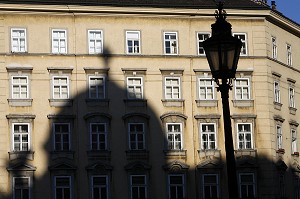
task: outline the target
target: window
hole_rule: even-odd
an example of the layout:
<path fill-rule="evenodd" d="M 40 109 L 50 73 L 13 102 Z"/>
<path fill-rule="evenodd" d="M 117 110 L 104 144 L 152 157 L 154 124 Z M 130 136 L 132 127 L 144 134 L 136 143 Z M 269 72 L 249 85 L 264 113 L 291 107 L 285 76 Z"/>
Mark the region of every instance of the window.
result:
<path fill-rule="evenodd" d="M 101 76 L 89 76 L 89 98 L 92 99 L 104 99 L 105 97 L 105 77 Z"/>
<path fill-rule="evenodd" d="M 295 154 L 293 153 L 298 152 L 297 147 L 297 133 L 295 129 L 291 129 L 291 139 L 292 143 L 291 144 L 292 154 Z"/>
<path fill-rule="evenodd" d="M 144 124 L 142 123 L 129 123 L 128 126 L 129 144 L 129 149 L 132 150 L 141 150 L 145 149 L 145 139 Z"/>
<path fill-rule="evenodd" d="M 276 37 L 273 37 L 271 38 L 272 42 L 272 57 L 273 59 L 277 59 L 277 46 Z"/>
<path fill-rule="evenodd" d="M 54 123 L 53 127 L 54 133 L 54 150 L 57 151 L 66 151 L 70 150 L 70 124 L 68 123 Z"/>
<path fill-rule="evenodd" d="M 215 98 L 214 83 L 212 78 L 199 78 L 199 99 L 202 100 L 213 100 Z"/>
<path fill-rule="evenodd" d="M 89 54 L 98 54 L 103 52 L 103 34 L 101 30 L 88 30 L 88 32 Z"/>
<path fill-rule="evenodd" d="M 167 130 L 167 134 L 168 150 L 182 150 L 183 146 L 182 145 L 182 124 L 180 123 L 167 123 L 166 126 Z"/>
<path fill-rule="evenodd" d="M 200 125 L 200 135 L 201 139 L 200 141 L 201 145 L 201 149 L 204 150 L 216 149 L 217 144 L 216 141 L 216 125 L 212 123 L 208 124 L 202 123 Z"/>
<path fill-rule="evenodd" d="M 280 125 L 276 125 L 276 129 L 277 141 L 277 149 L 282 149 L 283 148 L 282 143 L 282 126 Z"/>
<path fill-rule="evenodd" d="M 61 30 L 55 29 L 53 30 L 52 31 L 52 53 L 59 54 L 66 54 L 67 52 L 67 31 L 65 30 Z"/>
<path fill-rule="evenodd" d="M 240 55 L 247 55 L 247 43 L 246 34 L 244 33 L 233 33 L 233 37 L 234 36 L 240 39 L 242 43 L 242 47 L 241 50 Z"/>
<path fill-rule="evenodd" d="M 55 199 L 70 199 L 72 198 L 71 189 L 71 177 L 69 176 L 55 176 L 54 178 L 55 182 L 54 186 L 55 194 Z"/>
<path fill-rule="evenodd" d="M 30 149 L 30 139 L 29 124 L 23 124 L 13 123 L 13 151 L 29 151 Z"/>
<path fill-rule="evenodd" d="M 219 198 L 219 178 L 217 174 L 204 174 L 202 177 L 203 182 L 202 186 L 203 194 L 203 199 L 210 199 L 214 198 L 215 199 Z"/>
<path fill-rule="evenodd" d="M 249 78 L 236 78 L 235 81 L 235 99 L 238 100 L 250 100 L 250 82 Z"/>
<path fill-rule="evenodd" d="M 107 127 L 106 123 L 91 123 L 90 126 L 90 144 L 91 150 L 107 150 Z"/>
<path fill-rule="evenodd" d="M 165 99 L 179 99 L 181 98 L 180 89 L 180 77 L 166 77 L 165 80 Z"/>
<path fill-rule="evenodd" d="M 14 52 L 25 52 L 27 51 L 26 36 L 26 29 L 19 28 L 21 29 L 16 28 L 12 28 L 11 31 L 11 51 Z"/>
<path fill-rule="evenodd" d="M 144 175 L 131 175 L 130 178 L 130 185 L 131 199 L 146 199 L 147 197 L 147 185 L 146 176 Z"/>
<path fill-rule="evenodd" d="M 294 108 L 296 108 L 295 99 L 295 89 L 293 87 L 289 87 L 289 107 Z"/>
<path fill-rule="evenodd" d="M 31 198 L 30 193 L 30 178 L 28 177 L 13 177 L 13 199 L 27 199 Z"/>
<path fill-rule="evenodd" d="M 253 147 L 252 129 L 252 124 L 248 123 L 239 123 L 238 125 L 237 123 L 238 135 L 238 149 L 252 149 Z"/>
<path fill-rule="evenodd" d="M 184 199 L 185 197 L 185 190 L 184 175 L 182 174 L 169 174 L 168 177 L 168 184 L 169 190 L 168 188 L 169 199 Z"/>
<path fill-rule="evenodd" d="M 239 184 L 240 198 L 255 198 L 256 196 L 255 183 L 254 174 L 252 173 L 240 173 L 239 176 Z"/>
<path fill-rule="evenodd" d="M 54 76 L 53 79 L 53 99 L 68 99 L 69 97 L 69 78 L 65 76 Z"/>
<path fill-rule="evenodd" d="M 127 95 L 128 99 L 142 99 L 143 97 L 143 78 L 141 77 L 127 77 Z"/>
<path fill-rule="evenodd" d="M 280 98 L 280 85 L 278 81 L 274 81 L 274 101 L 278 103 L 280 103 L 281 99 Z"/>
<path fill-rule="evenodd" d="M 178 47 L 177 43 L 178 45 L 177 36 L 177 32 L 164 32 L 164 53 L 167 54 L 171 54 L 175 55 L 178 54 Z"/>
<path fill-rule="evenodd" d="M 197 33 L 197 37 L 198 49 L 198 55 L 205 55 L 205 50 L 204 52 L 203 43 L 201 43 L 210 37 L 210 33 Z"/>
<path fill-rule="evenodd" d="M 104 175 L 99 175 L 101 176 L 92 176 L 91 178 L 92 182 L 92 199 L 107 199 L 109 198 L 108 189 L 108 176 Z"/>
<path fill-rule="evenodd" d="M 288 66 L 292 66 L 292 49 L 291 45 L 287 44 L 286 46 L 287 56 L 287 64 Z"/>
<path fill-rule="evenodd" d="M 126 40 L 127 50 L 127 54 L 140 54 L 140 32 L 138 31 L 126 31 Z"/>
<path fill-rule="evenodd" d="M 11 79 L 12 77 L 11 83 L 12 81 L 12 98 L 15 99 L 27 99 L 29 98 L 28 87 L 28 77 L 26 76 L 12 76 Z"/>

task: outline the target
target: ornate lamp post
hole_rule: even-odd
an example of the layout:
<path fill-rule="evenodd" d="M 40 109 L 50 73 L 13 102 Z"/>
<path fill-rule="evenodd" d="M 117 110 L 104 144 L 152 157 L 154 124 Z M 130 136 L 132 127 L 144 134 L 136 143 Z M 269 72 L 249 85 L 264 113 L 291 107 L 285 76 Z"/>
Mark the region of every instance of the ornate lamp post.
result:
<path fill-rule="evenodd" d="M 236 171 L 232 133 L 229 104 L 228 97 L 229 99 L 229 91 L 232 87 L 232 80 L 235 76 L 237 66 L 242 45 L 242 43 L 239 39 L 232 36 L 231 28 L 231 24 L 226 21 L 226 13 L 223 9 L 223 4 L 220 0 L 218 7 L 215 14 L 216 16 L 216 22 L 211 25 L 212 31 L 212 36 L 203 42 L 203 45 L 206 55 L 212 74 L 212 76 L 219 87 L 216 89 L 221 92 L 223 108 L 224 131 L 226 156 L 227 175 L 228 181 L 228 185 L 229 199 L 238 199 L 238 191 Z"/>

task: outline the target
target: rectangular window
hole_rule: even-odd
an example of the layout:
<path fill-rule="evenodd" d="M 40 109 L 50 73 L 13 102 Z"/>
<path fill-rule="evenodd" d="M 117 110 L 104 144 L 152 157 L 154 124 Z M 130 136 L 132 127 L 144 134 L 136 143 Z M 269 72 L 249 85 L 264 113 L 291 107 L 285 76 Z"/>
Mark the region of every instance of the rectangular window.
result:
<path fill-rule="evenodd" d="M 202 186 L 203 194 L 203 199 L 215 199 L 219 198 L 219 178 L 217 174 L 204 174 L 202 177 L 203 182 Z"/>
<path fill-rule="evenodd" d="M 69 97 L 69 78 L 64 76 L 55 76 L 54 75 L 52 84 L 53 88 L 53 99 L 68 99 Z"/>
<path fill-rule="evenodd" d="M 140 32 L 138 31 L 126 31 L 126 40 L 127 50 L 127 54 L 140 54 Z"/>
<path fill-rule="evenodd" d="M 30 135 L 29 124 L 12 124 L 13 132 L 13 151 L 29 151 L 30 149 Z"/>
<path fill-rule="evenodd" d="M 292 49 L 291 45 L 287 44 L 286 46 L 287 56 L 287 64 L 288 66 L 292 66 Z"/>
<path fill-rule="evenodd" d="M 29 98 L 28 87 L 28 77 L 26 76 L 13 76 L 11 77 L 12 87 L 12 98 L 15 99 L 27 99 Z"/>
<path fill-rule="evenodd" d="M 165 99 L 179 99 L 181 98 L 180 89 L 180 77 L 166 77 L 165 80 Z"/>
<path fill-rule="evenodd" d="M 210 37 L 210 33 L 197 33 L 197 37 L 198 49 L 198 55 L 205 55 L 205 50 L 204 52 L 203 43 L 201 43 Z"/>
<path fill-rule="evenodd" d="M 146 199 L 147 197 L 147 185 L 146 176 L 144 175 L 131 175 L 130 178 L 130 183 L 131 199 Z"/>
<path fill-rule="evenodd" d="M 215 98 L 214 83 L 212 78 L 199 78 L 199 99 L 202 100 L 213 100 Z"/>
<path fill-rule="evenodd" d="M 184 175 L 182 174 L 176 174 L 178 175 L 173 174 L 171 175 L 172 174 L 168 175 L 168 191 L 169 199 L 185 199 L 185 188 Z"/>
<path fill-rule="evenodd" d="M 297 147 L 297 133 L 295 129 L 291 129 L 291 139 L 292 143 L 291 144 L 292 154 L 295 154 L 293 153 L 298 152 Z"/>
<path fill-rule="evenodd" d="M 103 34 L 101 30 L 88 30 L 88 40 L 89 54 L 98 54 L 103 52 Z"/>
<path fill-rule="evenodd" d="M 67 32 L 68 31 L 64 30 L 53 29 L 52 32 L 52 53 L 57 54 L 66 54 L 67 52 Z"/>
<path fill-rule="evenodd" d="M 28 177 L 13 177 L 13 199 L 27 199 L 31 198 L 30 195 L 30 178 Z"/>
<path fill-rule="evenodd" d="M 236 78 L 235 81 L 235 99 L 238 100 L 250 100 L 250 82 L 249 78 Z"/>
<path fill-rule="evenodd" d="M 127 77 L 127 95 L 128 99 L 143 99 L 143 78 L 141 77 Z"/>
<path fill-rule="evenodd" d="M 282 143 L 282 126 L 280 125 L 276 125 L 276 129 L 277 141 L 277 149 L 282 149 L 283 148 Z"/>
<path fill-rule="evenodd" d="M 92 195 L 92 199 L 108 199 L 108 190 L 109 192 L 108 185 L 108 176 L 104 175 L 100 175 L 102 176 L 92 176 Z"/>
<path fill-rule="evenodd" d="M 280 85 L 278 81 L 274 81 L 274 101 L 278 103 L 282 102 L 281 101 L 280 96 Z"/>
<path fill-rule="evenodd" d="M 130 150 L 144 150 L 145 148 L 145 139 L 144 124 L 142 123 L 129 123 L 128 126 L 129 146 Z"/>
<path fill-rule="evenodd" d="M 54 123 L 53 127 L 54 133 L 54 150 L 57 151 L 69 151 L 70 149 L 70 124 L 68 123 Z"/>
<path fill-rule="evenodd" d="M 91 123 L 90 126 L 90 144 L 91 150 L 107 150 L 107 128 L 105 123 Z"/>
<path fill-rule="evenodd" d="M 252 124 L 248 123 L 239 123 L 238 125 L 237 123 L 238 135 L 238 149 L 252 149 L 253 147 L 252 129 Z"/>
<path fill-rule="evenodd" d="M 276 37 L 273 37 L 271 38 L 272 42 L 272 57 L 273 59 L 277 59 L 277 46 Z"/>
<path fill-rule="evenodd" d="M 166 126 L 167 130 L 167 134 L 168 150 L 182 150 L 183 146 L 182 145 L 182 124 L 180 123 L 167 123 Z"/>
<path fill-rule="evenodd" d="M 105 99 L 105 77 L 101 76 L 89 76 L 89 98 L 92 99 Z"/>
<path fill-rule="evenodd" d="M 55 194 L 55 199 L 70 199 L 72 198 L 71 183 L 71 177 L 69 176 L 55 176 L 54 178 L 55 182 L 54 186 Z"/>
<path fill-rule="evenodd" d="M 294 108 L 296 108 L 295 97 L 295 89 L 293 87 L 289 87 L 289 107 Z"/>
<path fill-rule="evenodd" d="M 245 33 L 233 33 L 233 36 L 239 38 L 241 41 L 242 42 L 242 46 L 241 50 L 240 55 L 247 55 L 247 38 Z"/>
<path fill-rule="evenodd" d="M 256 196 L 255 183 L 254 174 L 252 173 L 240 173 L 239 176 L 239 184 L 240 198 L 255 198 Z"/>
<path fill-rule="evenodd" d="M 25 52 L 27 51 L 26 36 L 26 29 L 20 28 L 12 28 L 11 31 L 11 51 L 14 52 Z"/>
<path fill-rule="evenodd" d="M 164 32 L 164 53 L 167 54 L 174 55 L 178 54 L 178 45 L 177 32 Z"/>
<path fill-rule="evenodd" d="M 211 150 L 211 149 L 215 150 L 217 145 L 216 138 L 216 124 L 211 123 L 209 124 L 201 123 L 200 126 L 200 135 L 201 139 L 200 141 L 201 145 L 201 149 L 204 150 Z"/>

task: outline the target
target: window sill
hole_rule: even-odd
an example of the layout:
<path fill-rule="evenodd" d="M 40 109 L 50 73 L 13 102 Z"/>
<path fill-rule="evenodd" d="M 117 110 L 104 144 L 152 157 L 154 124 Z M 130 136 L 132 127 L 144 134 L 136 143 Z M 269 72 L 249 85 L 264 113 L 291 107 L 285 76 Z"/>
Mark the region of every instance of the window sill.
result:
<path fill-rule="evenodd" d="M 74 153 L 76 152 L 72 151 L 52 151 L 50 152 L 51 154 L 51 158 L 52 160 L 60 158 L 74 159 Z"/>
<path fill-rule="evenodd" d="M 206 149 L 200 149 L 202 150 L 198 150 L 198 153 L 200 160 L 207 159 L 221 159 L 221 151 L 216 149 L 210 149 L 204 150 Z"/>
<path fill-rule="evenodd" d="M 217 107 L 218 105 L 218 100 L 195 100 L 197 105 L 197 107 Z"/>
<path fill-rule="evenodd" d="M 105 160 L 110 160 L 111 156 L 111 151 L 105 150 L 89 150 L 88 152 L 87 150 L 87 155 L 89 159 L 96 159 L 94 160 L 98 159 Z"/>
<path fill-rule="evenodd" d="M 125 99 L 123 100 L 126 105 L 126 106 L 131 107 L 146 107 L 147 105 L 147 100 L 145 99 Z"/>
<path fill-rule="evenodd" d="M 164 106 L 167 107 L 183 107 L 184 101 L 186 100 L 180 99 L 163 99 L 161 100 Z"/>
<path fill-rule="evenodd" d="M 236 107 L 253 107 L 254 105 L 254 100 L 250 100 L 251 99 L 247 100 L 232 100 L 233 106 Z"/>
<path fill-rule="evenodd" d="M 85 100 L 88 107 L 89 106 L 93 106 L 108 107 L 109 105 L 109 99 L 87 99 Z"/>
<path fill-rule="evenodd" d="M 277 149 L 276 152 L 278 154 L 284 154 L 285 153 L 285 149 L 279 148 L 281 149 Z"/>
<path fill-rule="evenodd" d="M 173 159 L 171 158 L 182 159 L 186 159 L 186 152 L 188 151 L 184 150 L 164 150 L 165 157 L 168 158 Z"/>
<path fill-rule="evenodd" d="M 279 110 L 281 110 L 282 104 L 278 102 L 273 102 L 274 105 L 274 109 Z"/>
<path fill-rule="evenodd" d="M 297 109 L 293 107 L 289 107 L 289 113 L 293 115 L 297 115 L 296 114 Z"/>
<path fill-rule="evenodd" d="M 50 106 L 53 107 L 57 107 L 72 106 L 73 104 L 73 100 L 71 99 L 49 99 Z"/>
<path fill-rule="evenodd" d="M 291 155 L 295 157 L 299 157 L 299 152 L 295 152 L 291 154 Z"/>
<path fill-rule="evenodd" d="M 257 156 L 257 150 L 253 149 L 238 149 L 240 150 L 235 150 L 235 156 L 238 160 L 238 158 L 249 157 L 256 158 Z"/>
<path fill-rule="evenodd" d="M 21 159 L 25 159 L 32 160 L 34 159 L 34 151 L 11 151 L 13 152 L 8 152 L 9 156 L 9 160 Z"/>
<path fill-rule="evenodd" d="M 148 159 L 149 155 L 149 151 L 145 150 L 127 150 L 126 153 L 127 159 Z"/>
<path fill-rule="evenodd" d="M 8 103 L 10 106 L 19 107 L 27 107 L 32 106 L 32 103 L 33 99 L 8 99 Z"/>

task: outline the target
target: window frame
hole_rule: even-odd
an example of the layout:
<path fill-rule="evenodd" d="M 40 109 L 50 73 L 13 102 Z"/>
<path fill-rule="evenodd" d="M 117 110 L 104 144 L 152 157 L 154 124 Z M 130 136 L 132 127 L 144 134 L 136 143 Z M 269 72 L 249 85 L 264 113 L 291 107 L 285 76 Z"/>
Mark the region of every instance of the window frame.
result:
<path fill-rule="evenodd" d="M 287 43 L 286 45 L 286 49 L 287 63 L 288 66 L 292 66 L 292 46 L 291 45 Z"/>
<path fill-rule="evenodd" d="M 277 137 L 276 142 L 276 146 L 277 150 L 279 149 L 283 149 L 283 145 L 282 136 L 283 135 L 282 130 L 282 125 L 276 124 L 275 128 L 276 134 L 276 139 Z"/>
<path fill-rule="evenodd" d="M 89 90 L 88 95 L 89 99 L 106 99 L 106 76 L 98 75 L 89 75 L 88 78 L 88 92 Z M 91 78 L 98 79 L 96 80 L 101 79 L 102 79 L 103 84 L 102 85 L 98 84 L 92 85 L 91 82 Z M 94 86 L 95 86 L 96 93 L 96 97 L 92 97 L 92 92 L 90 91 L 92 91 L 91 87 Z M 102 87 L 103 91 L 103 96 L 101 96 L 101 89 L 98 88 Z"/>
<path fill-rule="evenodd" d="M 12 151 L 15 152 L 27 152 L 31 151 L 31 125 L 30 123 L 26 123 L 12 122 L 12 130 L 11 128 L 12 134 L 11 132 L 12 138 Z M 27 135 L 27 150 L 24 150 L 23 147 L 22 134 L 22 132 L 18 132 L 17 134 L 21 134 L 19 136 L 20 141 L 19 145 L 20 143 L 20 149 L 18 150 L 15 149 L 15 135 L 16 133 L 14 132 L 14 128 L 16 125 L 21 126 L 26 125 L 28 130 Z"/>
<path fill-rule="evenodd" d="M 128 142 L 129 150 L 137 151 L 140 150 L 146 150 L 146 145 L 145 141 L 146 139 L 145 128 L 145 124 L 141 122 L 129 122 L 128 125 Z M 136 131 L 136 130 L 132 132 L 131 129 L 131 125 L 142 125 L 143 131 L 141 132 Z M 138 138 L 139 136 L 137 135 L 142 135 L 142 148 L 139 148 L 139 144 L 140 142 Z M 133 137 L 136 139 L 132 140 L 131 137 L 132 135 L 136 135 Z M 135 146 L 133 149 L 132 144 L 132 142 Z"/>
<path fill-rule="evenodd" d="M 19 75 L 21 76 L 15 75 L 11 75 L 11 99 L 29 99 L 29 77 L 26 75 Z M 23 83 L 17 82 L 19 83 L 14 83 L 14 78 L 19 78 L 17 79 L 25 78 L 26 80 L 26 84 L 21 84 Z M 22 93 L 21 88 L 25 85 L 26 89 L 26 97 L 24 98 L 21 97 Z M 19 91 L 18 93 L 19 97 L 14 97 L 14 86 L 18 86 Z"/>
<path fill-rule="evenodd" d="M 91 55 L 102 54 L 103 52 L 103 31 L 98 29 L 89 29 L 88 32 L 88 53 Z M 96 33 L 100 33 L 100 37 L 99 39 L 95 37 L 92 37 L 91 33 L 92 34 L 98 34 Z M 100 46 L 97 45 L 97 41 L 98 43 L 100 40 Z M 94 45 L 94 47 L 91 46 L 91 43 L 95 44 Z M 97 49 L 100 49 L 98 53 L 97 50 Z M 93 52 L 91 49 L 91 48 L 94 50 Z"/>
<path fill-rule="evenodd" d="M 73 197 L 73 191 L 72 176 L 65 175 L 61 176 L 57 175 L 58 176 L 54 176 L 54 199 L 57 199 L 57 188 L 61 188 L 64 189 L 66 188 L 70 190 L 70 197 L 68 198 L 72 199 Z M 57 178 L 68 178 L 69 180 L 69 184 L 68 186 L 60 187 L 57 186 Z"/>
<path fill-rule="evenodd" d="M 170 31 L 164 31 L 163 33 L 163 37 L 164 45 L 163 43 L 164 51 L 164 55 L 178 55 L 178 48 L 179 50 L 178 45 L 179 47 L 178 42 L 178 32 Z M 176 47 L 175 48 L 173 47 L 172 49 L 173 42 L 175 42 Z M 170 38 L 172 35 L 176 37 L 177 38 L 173 39 Z M 168 48 L 170 48 L 170 52 L 167 51 Z M 170 37 L 168 38 L 170 39 L 166 39 L 166 36 Z M 169 45 L 166 44 L 169 43 Z"/>
<path fill-rule="evenodd" d="M 253 186 L 253 195 L 255 199 L 256 195 L 256 183 L 255 174 L 253 173 L 246 172 L 244 173 L 239 173 L 238 177 L 239 183 L 239 197 L 242 198 L 242 185 L 243 185 L 246 186 L 247 186 L 247 193 L 249 196 L 248 186 Z M 241 176 L 244 175 L 251 175 L 253 180 L 251 184 L 250 183 L 246 184 L 248 183 L 244 183 L 242 184 L 241 180 Z"/>
<path fill-rule="evenodd" d="M 125 43 L 126 47 L 126 54 L 138 55 L 141 54 L 141 31 L 135 30 L 127 30 L 125 33 L 126 37 L 125 35 L 126 45 Z M 129 37 L 129 34 L 137 34 L 137 38 L 138 39 L 134 38 Z M 130 41 L 131 41 L 133 45 L 131 48 L 132 48 L 132 52 L 129 51 L 130 47 L 128 43 Z M 138 44 L 137 48 L 137 52 L 136 49 L 134 48 L 136 48 L 134 44 L 135 44 L 136 40 Z"/>
<path fill-rule="evenodd" d="M 52 54 L 67 54 L 68 52 L 68 34 L 66 29 L 52 29 L 51 32 L 51 50 Z M 64 32 L 65 36 L 66 37 L 54 37 L 54 33 L 56 32 L 60 32 L 58 33 Z M 57 52 L 55 52 L 55 48 L 54 44 L 55 40 L 58 40 L 58 47 Z M 62 52 L 62 48 L 63 48 L 61 44 L 62 41 L 66 42 L 65 43 L 64 49 L 65 47 L 65 52 Z"/>
<path fill-rule="evenodd" d="M 236 78 L 235 78 L 234 82 L 234 86 L 235 100 L 247 100 L 251 100 L 251 82 L 249 77 L 238 77 Z M 245 80 L 247 81 L 247 85 L 246 86 L 242 85 L 238 85 L 237 87 L 237 81 L 243 81 Z M 237 95 L 237 88 L 241 88 L 241 99 L 238 98 Z M 248 89 L 247 98 L 244 99 L 244 90 L 247 89 Z"/>
<path fill-rule="evenodd" d="M 166 130 L 166 136 L 167 146 L 167 150 L 183 150 L 184 148 L 183 131 L 183 124 L 178 122 L 171 123 L 167 122 L 165 126 Z M 170 125 L 174 126 L 172 128 L 173 130 L 175 125 L 179 125 L 180 128 L 180 132 L 173 131 L 169 132 L 168 130 L 169 125 Z M 175 140 L 176 135 L 180 135 L 180 140 L 178 141 Z M 173 140 L 170 141 L 169 139 L 169 135 L 172 135 Z M 176 144 L 179 143 L 180 145 L 180 147 L 177 147 Z M 171 143 L 172 147 L 169 146 Z"/>
<path fill-rule="evenodd" d="M 274 84 L 273 82 L 274 88 L 274 102 L 279 103 L 281 103 L 280 88 L 280 82 L 278 80 L 274 80 Z"/>
<path fill-rule="evenodd" d="M 175 198 L 171 198 L 171 189 L 174 185 L 176 188 L 176 199 L 186 198 L 186 188 L 185 175 L 183 174 L 168 174 L 168 197 L 169 199 L 173 199 Z M 173 176 L 180 176 L 182 181 L 181 184 L 171 184 L 171 177 L 175 177 Z M 182 197 L 178 197 L 177 193 L 178 191 L 178 187 L 181 187 L 182 188 L 182 192 L 183 196 Z"/>
<path fill-rule="evenodd" d="M 53 132 L 53 150 L 57 152 L 61 152 L 70 151 L 71 149 L 71 124 L 67 122 L 55 122 L 52 124 Z M 58 133 L 58 132 L 55 131 L 56 124 L 57 125 L 67 125 L 68 127 L 68 131 L 67 133 L 63 133 L 63 134 L 67 134 L 68 136 L 68 148 L 66 149 L 64 149 L 63 143 L 64 145 L 63 137 L 60 137 L 60 142 L 58 144 L 60 145 L 60 149 L 57 149 L 56 144 L 56 137 Z"/>
<path fill-rule="evenodd" d="M 140 189 L 145 189 L 145 190 L 144 194 L 145 192 L 144 198 L 148 198 L 148 188 L 147 175 L 141 174 L 132 174 L 129 176 L 130 184 L 130 199 L 133 199 L 133 188 L 137 188 L 138 190 L 138 194 L 140 199 Z M 133 184 L 133 177 L 144 177 L 144 184 Z"/>
<path fill-rule="evenodd" d="M 289 89 L 288 93 L 289 97 L 289 107 L 292 108 L 296 108 L 295 92 L 295 88 L 293 86 L 289 86 L 289 88 L 287 89 Z"/>
<path fill-rule="evenodd" d="M 55 75 L 53 76 L 52 77 L 52 99 L 70 99 L 70 83 L 69 76 L 63 75 L 64 76 Z M 67 81 L 67 83 L 65 84 L 55 84 L 55 79 L 66 79 Z M 67 90 L 67 96 L 66 98 L 62 97 L 61 98 L 62 92 L 62 87 L 65 86 L 66 86 Z M 59 96 L 61 97 L 55 97 L 55 86 L 58 86 L 59 88 Z"/>
<path fill-rule="evenodd" d="M 298 152 L 297 145 L 297 130 L 293 128 L 291 128 L 291 150 L 292 154 L 295 154 L 295 152 Z"/>
<path fill-rule="evenodd" d="M 89 144 L 90 146 L 90 150 L 95 151 L 104 151 L 108 150 L 108 124 L 103 122 L 93 122 L 89 123 L 89 128 L 90 140 Z M 95 132 L 92 131 L 92 126 L 95 125 L 104 125 L 104 127 L 105 131 L 103 132 L 99 131 Z M 96 145 L 97 145 L 96 149 L 94 148 L 93 147 L 93 135 L 94 133 L 97 137 L 97 140 Z M 104 141 L 101 141 L 100 139 L 101 135 L 104 135 Z M 100 147 L 103 142 L 105 146 L 103 150 L 101 147 Z"/>
<path fill-rule="evenodd" d="M 213 173 L 205 173 L 207 174 L 202 174 L 202 188 L 203 192 L 202 193 L 203 199 L 208 198 L 212 198 L 211 192 L 212 193 L 211 187 L 214 186 L 216 187 L 217 193 L 217 198 L 220 198 L 220 181 L 219 177 L 220 178 L 219 174 Z M 205 179 L 204 177 L 207 176 L 215 176 L 216 178 L 216 183 L 205 183 Z M 205 196 L 205 187 L 206 185 L 210 187 L 210 196 L 208 197 Z"/>
<path fill-rule="evenodd" d="M 95 198 L 94 193 L 94 188 L 97 188 L 102 190 L 102 188 L 105 188 L 106 190 L 106 198 L 103 199 L 107 199 L 110 198 L 109 187 L 109 176 L 107 175 L 93 175 L 91 176 L 90 177 L 91 185 L 90 189 L 91 193 L 91 199 L 95 199 L 94 198 L 96 199 L 98 198 Z M 95 186 L 94 182 L 94 178 L 98 178 L 97 177 L 103 178 L 104 176 L 106 183 L 105 185 L 97 185 Z"/>
<path fill-rule="evenodd" d="M 203 47 L 201 47 L 201 43 L 211 36 L 211 33 L 207 32 L 198 32 L 196 33 L 197 45 L 197 55 L 201 56 L 205 56 L 206 55 Z M 201 37 L 205 39 L 199 39 L 199 36 L 203 36 Z M 200 52 L 200 48 L 203 52 L 203 53 Z M 206 38 L 204 37 L 209 36 Z"/>
<path fill-rule="evenodd" d="M 203 100 L 207 101 L 211 100 L 215 100 L 215 88 L 214 81 L 212 77 L 199 77 L 198 80 L 198 96 L 199 100 Z M 205 90 L 205 98 L 202 98 L 201 95 L 201 88 L 204 88 Z M 208 92 L 209 90 L 210 88 L 212 91 L 211 96 L 212 94 L 212 99 L 208 99 L 208 97 L 210 93 Z M 206 83 L 207 81 L 211 81 L 211 85 L 207 85 Z M 204 80 L 205 84 L 206 85 L 203 85 L 201 84 L 201 80 Z"/>
<path fill-rule="evenodd" d="M 164 96 L 166 100 L 180 100 L 182 98 L 181 95 L 181 77 L 176 76 L 176 77 L 165 76 L 164 79 Z M 167 90 L 170 86 L 171 90 L 171 98 L 167 97 Z M 176 93 L 174 92 L 174 88 L 178 88 L 178 98 L 174 98 L 174 97 Z M 173 84 L 172 83 L 173 81 L 172 80 L 177 80 L 178 82 L 179 83 L 175 85 Z M 172 84 L 167 84 L 167 80 L 171 80 L 171 83 Z"/>
<path fill-rule="evenodd" d="M 126 76 L 126 82 L 127 98 L 130 99 L 143 99 L 144 97 L 144 90 L 143 92 L 144 88 L 143 77 L 128 76 L 127 78 Z M 129 81 L 131 79 L 135 80 L 139 79 L 140 80 L 140 84 L 136 84 L 134 83 L 130 84 Z M 133 97 L 131 96 L 130 87 L 133 87 L 133 92 L 131 93 L 133 93 L 135 97 Z M 138 88 L 139 86 L 141 91 L 140 93 L 136 92 L 136 88 Z M 140 94 L 141 96 L 142 97 L 137 97 L 137 94 Z"/>
<path fill-rule="evenodd" d="M 26 53 L 27 51 L 27 29 L 25 28 L 11 28 L 10 34 L 11 38 L 10 37 L 11 45 L 11 52 L 14 53 Z M 13 36 L 14 31 L 18 31 L 19 34 L 21 32 L 19 31 L 24 31 L 24 37 L 20 36 Z M 13 45 L 14 41 L 14 38 L 17 38 L 18 42 L 18 50 L 14 50 L 14 45 L 13 47 L 14 43 Z M 24 50 L 21 50 L 21 41 L 19 40 L 24 39 Z"/>
<path fill-rule="evenodd" d="M 277 60 L 278 56 L 278 51 L 277 42 L 277 38 L 275 36 L 271 36 L 272 50 L 272 58 Z"/>
<path fill-rule="evenodd" d="M 18 178 L 27 178 L 28 180 L 28 187 L 25 186 L 24 188 L 23 186 L 20 188 L 22 193 L 21 196 L 22 199 L 23 197 L 23 190 L 27 188 L 28 190 L 28 198 L 30 199 L 31 197 L 31 177 L 23 176 L 13 176 L 12 178 L 13 182 L 12 186 L 13 194 L 12 192 L 13 198 L 14 199 L 16 198 L 16 187 L 15 180 Z"/>
<path fill-rule="evenodd" d="M 218 148 L 217 131 L 216 127 L 217 127 L 216 123 L 200 123 L 199 127 L 200 127 L 199 129 L 200 133 L 199 131 L 200 141 L 200 146 L 201 150 L 217 150 Z M 214 129 L 214 131 L 212 132 L 203 132 L 202 128 L 204 125 L 209 126 L 207 125 L 212 125 Z M 207 134 L 207 148 L 204 147 L 203 134 Z M 213 134 L 215 139 L 214 141 L 210 140 L 210 135 Z M 213 147 L 210 146 L 210 143 L 214 143 L 215 146 Z"/>
<path fill-rule="evenodd" d="M 254 142 L 253 133 L 254 135 L 253 130 L 253 124 L 249 122 L 240 122 L 236 124 L 237 132 L 237 148 L 240 150 L 249 150 L 254 149 Z M 249 125 L 250 125 L 250 132 L 246 131 L 239 131 L 239 125 L 244 125 L 242 126 Z M 247 142 L 246 137 L 247 135 L 245 134 L 250 134 L 250 143 L 251 145 L 249 149 L 247 146 L 248 140 Z M 239 135 L 242 134 L 244 135 L 243 138 L 242 142 L 243 146 L 244 147 L 240 147 L 241 140 L 240 142 Z"/>
<path fill-rule="evenodd" d="M 247 37 L 247 33 L 244 33 L 236 32 L 231 34 L 235 37 L 236 37 L 242 41 L 242 46 L 240 54 L 240 56 L 247 56 L 248 54 L 248 50 Z M 241 39 L 240 36 L 243 35 L 244 35 L 245 39 Z M 245 46 L 244 49 L 245 49 L 245 53 L 243 53 L 243 45 Z"/>

